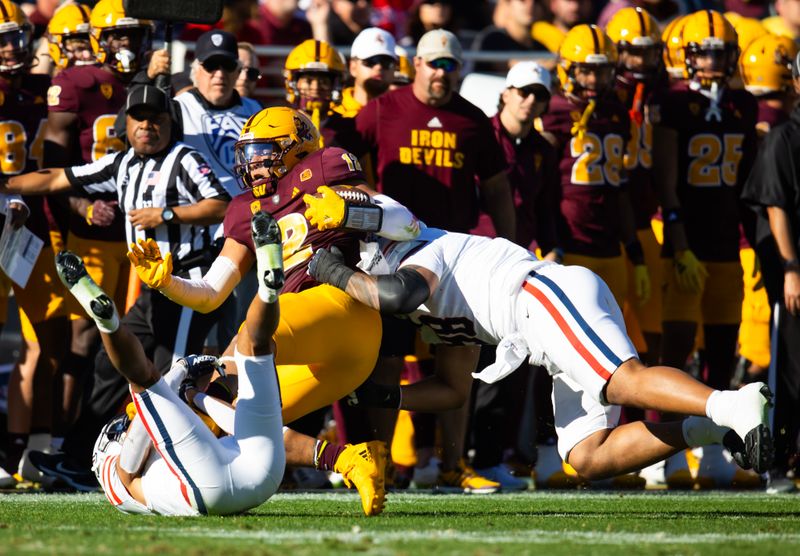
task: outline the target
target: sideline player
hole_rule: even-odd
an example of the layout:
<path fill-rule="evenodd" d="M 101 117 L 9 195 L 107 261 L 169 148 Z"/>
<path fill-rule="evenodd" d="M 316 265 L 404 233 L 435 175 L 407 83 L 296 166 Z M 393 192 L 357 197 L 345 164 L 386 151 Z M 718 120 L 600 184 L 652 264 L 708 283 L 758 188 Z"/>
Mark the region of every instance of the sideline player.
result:
<path fill-rule="evenodd" d="M 96 442 L 93 457 L 93 469 L 110 502 L 125 513 L 173 515 L 221 515 L 238 513 L 262 504 L 277 491 L 285 468 L 280 395 L 274 360 L 275 345 L 272 336 L 279 321 L 278 294 L 283 284 L 280 230 L 276 222 L 264 212 L 252 220 L 252 236 L 261 277 L 258 295 L 254 297 L 236 341 L 234 356 L 238 370 L 238 401 L 235 412 L 232 435 L 217 439 L 201 420 L 178 396 L 178 389 L 185 378 L 194 380 L 214 371 L 216 367 L 201 356 L 178 360 L 164 378 L 147 358 L 139 341 L 121 322 L 113 302 L 90 278 L 80 258 L 69 252 L 60 253 L 56 262 L 61 279 L 95 322 L 112 363 L 128 381 L 136 413 L 151 443 L 137 441 L 135 427 L 129 427 L 123 436 L 104 428 Z"/>
<path fill-rule="evenodd" d="M 764 383 L 753 383 L 738 391 L 716 391 L 675 368 L 643 366 L 626 334 L 620 310 L 606 284 L 590 270 L 577 266 L 562 266 L 537 259 L 532 253 L 503 239 L 489 239 L 428 228 L 422 232 L 417 241 L 389 244 L 384 253 L 387 260 L 402 261 L 392 274 L 374 276 L 350 269 L 336 250 L 320 249 L 314 256 L 308 270 L 321 282 L 333 284 L 367 305 L 384 313 L 405 314 L 422 328 L 422 337 L 441 344 L 462 345 L 463 365 L 458 372 L 403 387 L 367 384 L 354 394 L 360 400 L 409 410 L 428 411 L 458 406 L 470 392 L 464 371 L 476 368 L 478 343 L 498 344 L 497 361 L 477 376 L 491 383 L 513 372 L 525 360 L 545 366 L 553 377 L 553 395 L 559 454 L 581 475 L 592 480 L 635 471 L 688 447 L 726 441 L 741 464 L 762 472 L 769 469 L 773 455 L 767 412 L 772 394 Z M 621 405 L 693 415 L 679 423 L 646 423 L 639 421 L 618 426 Z"/>

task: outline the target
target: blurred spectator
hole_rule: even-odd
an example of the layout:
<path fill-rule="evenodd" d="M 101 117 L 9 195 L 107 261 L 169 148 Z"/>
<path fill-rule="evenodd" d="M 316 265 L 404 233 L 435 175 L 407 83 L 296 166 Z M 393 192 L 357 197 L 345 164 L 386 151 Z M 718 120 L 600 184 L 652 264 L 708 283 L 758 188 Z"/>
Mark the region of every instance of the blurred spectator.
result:
<path fill-rule="evenodd" d="M 533 39 L 531 29 L 534 19 L 534 0 L 498 0 L 494 12 L 494 24 L 481 31 L 475 39 L 472 46 L 472 50 L 477 52 L 486 51 L 509 51 L 546 50 L 545 46 Z M 483 62 L 474 64 L 474 72 L 505 73 L 513 65 L 513 61 L 508 60 L 500 62 Z"/>
<path fill-rule="evenodd" d="M 246 42 L 238 42 L 238 53 L 241 66 L 240 74 L 234 87 L 241 97 L 246 98 L 252 98 L 254 94 L 261 76 L 258 59 L 253 44 Z"/>
<path fill-rule="evenodd" d="M 767 30 L 774 34 L 781 36 L 786 36 L 794 40 L 800 37 L 800 0 L 775 0 L 774 7 L 777 15 L 764 19 L 763 23 Z"/>
<path fill-rule="evenodd" d="M 395 46 L 395 53 L 398 59 L 398 64 L 391 84 L 389 89 L 394 90 L 400 87 L 410 84 L 414 80 L 415 72 L 412 60 L 410 59 L 406 50 L 400 46 Z"/>
<path fill-rule="evenodd" d="M 733 12 L 746 17 L 760 19 L 769 14 L 769 10 L 770 0 L 725 0 L 723 3 L 725 12 Z"/>
<path fill-rule="evenodd" d="M 550 0 L 549 5 L 550 11 L 552 15 L 552 24 L 560 30 L 565 33 L 578 24 L 590 22 L 592 14 L 592 2 L 589 0 Z"/>
<path fill-rule="evenodd" d="M 393 80 L 398 61 L 395 51 L 395 42 L 393 36 L 385 30 L 373 27 L 364 30 L 356 38 L 352 45 L 349 72 L 354 81 L 353 87 L 345 88 L 342 92 L 342 102 L 334 110 L 346 117 L 354 117 L 367 102 L 385 92 Z"/>
<path fill-rule="evenodd" d="M 182 41 L 196 41 L 199 36 L 212 29 L 219 29 L 224 30 L 234 35 L 238 41 L 244 41 L 256 44 L 266 44 L 266 37 L 264 33 L 252 19 L 256 4 L 256 0 L 225 0 L 221 19 L 215 25 L 187 24 L 181 36 Z"/>
<path fill-rule="evenodd" d="M 307 11 L 307 17 L 312 26 L 314 38 L 318 40 L 327 42 L 333 45 L 350 45 L 361 31 L 371 25 L 371 6 L 369 0 L 312 0 L 312 4 Z"/>
<path fill-rule="evenodd" d="M 259 9 L 259 19 L 258 24 L 264 36 L 263 44 L 270 45 L 295 45 L 313 36 L 309 22 L 297 16 L 298 0 L 260 0 Z"/>
<path fill-rule="evenodd" d="M 373 0 L 372 7 L 372 22 L 375 26 L 386 30 L 393 34 L 396 39 L 400 39 L 404 35 L 408 25 L 409 13 L 414 3 L 414 0 Z"/>
<path fill-rule="evenodd" d="M 422 36 L 430 30 L 446 28 L 453 30 L 452 22 L 453 20 L 453 4 L 452 0 L 418 0 L 415 6 L 412 10 L 408 28 L 407 36 L 400 41 L 405 46 L 413 46 L 417 44 Z"/>

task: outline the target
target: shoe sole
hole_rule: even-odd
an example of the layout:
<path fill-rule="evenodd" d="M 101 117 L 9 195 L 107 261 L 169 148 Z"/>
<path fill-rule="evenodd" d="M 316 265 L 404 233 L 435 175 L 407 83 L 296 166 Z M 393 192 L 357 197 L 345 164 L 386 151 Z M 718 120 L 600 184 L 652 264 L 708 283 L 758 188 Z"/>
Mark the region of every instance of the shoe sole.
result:
<path fill-rule="evenodd" d="M 731 430 L 724 435 L 722 444 L 727 449 L 738 466 L 745 470 L 752 469 L 752 464 L 745 445 L 741 438 L 737 435 L 735 431 Z"/>
<path fill-rule="evenodd" d="M 269 215 L 260 211 L 252 217 L 251 224 L 251 232 L 254 245 L 257 251 L 264 247 L 275 246 L 276 248 L 274 253 L 267 252 L 269 270 L 266 270 L 261 278 L 265 285 L 269 288 L 274 290 L 278 290 L 282 288 L 285 281 L 285 277 L 282 266 L 282 250 L 281 233 L 280 228 L 275 220 Z"/>
<path fill-rule="evenodd" d="M 58 275 L 67 288 L 72 288 L 83 277 L 88 275 L 82 260 L 76 255 L 69 251 L 60 251 L 56 257 L 56 267 Z M 70 259 L 77 259 L 77 268 L 70 268 L 66 261 Z"/>
<path fill-rule="evenodd" d="M 773 442 L 770 430 L 767 426 L 762 424 L 747 433 L 745 440 L 745 445 L 746 453 L 754 471 L 758 473 L 763 473 L 767 471 L 771 468 L 774 457 L 774 449 Z"/>

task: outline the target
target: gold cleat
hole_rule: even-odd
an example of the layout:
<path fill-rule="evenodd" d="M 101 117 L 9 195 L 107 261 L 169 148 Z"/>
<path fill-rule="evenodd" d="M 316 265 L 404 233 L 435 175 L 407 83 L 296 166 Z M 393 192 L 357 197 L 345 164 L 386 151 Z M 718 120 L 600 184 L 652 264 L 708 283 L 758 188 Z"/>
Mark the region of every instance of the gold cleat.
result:
<path fill-rule="evenodd" d="M 347 445 L 334 464 L 334 471 L 342 475 L 344 482 L 349 488 L 356 487 L 361 498 L 363 510 L 366 516 L 378 515 L 383 511 L 385 502 L 385 473 L 388 457 L 388 451 L 384 442 L 380 441 L 371 441 L 354 445 Z"/>

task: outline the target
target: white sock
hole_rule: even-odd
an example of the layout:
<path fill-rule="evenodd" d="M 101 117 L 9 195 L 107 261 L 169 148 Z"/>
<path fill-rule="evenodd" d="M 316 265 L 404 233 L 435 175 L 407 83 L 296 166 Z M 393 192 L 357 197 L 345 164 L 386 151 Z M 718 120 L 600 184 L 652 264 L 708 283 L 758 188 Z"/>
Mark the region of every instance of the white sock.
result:
<path fill-rule="evenodd" d="M 92 280 L 90 276 L 86 275 L 79 279 L 78 281 L 69 291 L 77 300 L 86 312 L 95 322 L 98 328 L 101 332 L 109 334 L 115 332 L 119 327 L 119 317 L 116 308 L 112 303 L 113 311 L 111 317 L 107 319 L 102 318 L 95 314 L 91 307 L 91 303 L 101 295 L 105 295 L 102 289 Z"/>
<path fill-rule="evenodd" d="M 731 416 L 735 414 L 737 400 L 736 391 L 725 391 L 715 390 L 709 397 L 706 404 L 706 414 L 715 424 L 732 428 Z"/>
<path fill-rule="evenodd" d="M 266 303 L 273 303 L 278 299 L 279 291 L 268 287 L 264 282 L 265 272 L 283 268 L 283 256 L 282 245 L 278 244 L 269 244 L 256 248 L 257 270 L 258 294 L 260 299 Z"/>
<path fill-rule="evenodd" d="M 712 444 L 718 444 L 722 442 L 722 439 L 729 429 L 715 424 L 711 419 L 695 416 L 690 416 L 683 421 L 682 426 L 683 437 L 685 441 L 690 448 Z"/>

